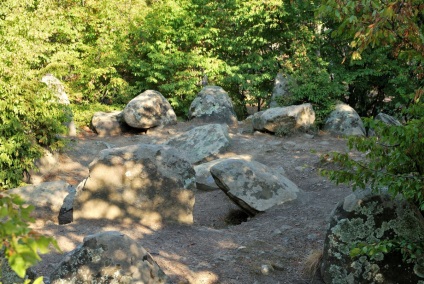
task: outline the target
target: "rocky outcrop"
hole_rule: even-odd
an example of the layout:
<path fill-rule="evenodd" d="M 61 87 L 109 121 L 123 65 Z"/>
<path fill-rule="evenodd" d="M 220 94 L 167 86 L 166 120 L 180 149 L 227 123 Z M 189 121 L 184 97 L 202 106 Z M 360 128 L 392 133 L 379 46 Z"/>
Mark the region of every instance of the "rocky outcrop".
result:
<path fill-rule="evenodd" d="M 213 166 L 210 171 L 217 185 L 226 193 L 228 197 L 250 215 L 255 215 L 259 212 L 265 211 L 276 205 L 296 199 L 300 189 L 286 177 L 278 173 L 277 171 L 262 164 L 254 161 L 249 162 L 241 160 L 229 159 Z"/>
<path fill-rule="evenodd" d="M 313 109 L 311 104 L 307 103 L 309 104 L 296 105 L 285 107 L 279 107 L 271 108 L 267 110 L 259 112 L 254 114 L 252 118 L 252 123 L 253 129 L 261 131 L 266 131 L 274 133 L 278 133 L 287 131 L 291 131 L 300 128 L 306 129 L 312 126 L 315 121 L 315 113 Z"/>
<path fill-rule="evenodd" d="M 100 137 L 120 135 L 126 131 L 129 130 L 129 126 L 125 122 L 123 118 L 123 111 L 114 111 L 109 113 L 103 112 L 98 112 L 94 113 L 91 121 L 91 125 L 93 129 Z"/>
<path fill-rule="evenodd" d="M 82 191 L 78 192 L 74 204 L 74 218 L 123 220 L 124 219 L 150 226 L 160 226 L 165 222 L 174 222 L 186 224 L 191 224 L 193 220 L 194 192 L 195 188 L 195 173 L 190 162 L 181 156 L 176 149 L 168 146 L 143 144 L 124 147 L 108 149 L 101 151 L 98 158 L 89 165 L 89 176 L 85 182 Z"/>
<path fill-rule="evenodd" d="M 54 93 L 56 96 L 60 104 L 69 105 L 70 103 L 69 99 L 65 91 L 65 89 L 61 81 L 51 74 L 45 74 L 47 75 L 43 76 L 41 82 L 45 83 Z M 70 107 L 66 107 L 65 109 L 67 118 L 66 124 L 68 131 L 68 135 L 73 137 L 76 136 L 76 128 L 75 123 L 73 119 L 73 115 L 72 111 Z"/>
<path fill-rule="evenodd" d="M 419 283 L 419 280 L 424 281 L 424 265 L 418 261 L 416 264 L 403 262 L 401 253 L 395 250 L 386 254 L 379 253 L 375 254 L 373 259 L 364 255 L 351 259 L 350 252 L 354 245 L 359 243 L 376 244 L 384 240 L 396 238 L 409 240 L 414 243 L 424 243 L 424 219 L 416 207 L 406 201 L 399 198 L 395 200 L 385 194 L 373 194 L 368 191 L 358 191 L 345 198 L 344 202 L 339 203 L 331 215 L 329 227 L 324 246 L 323 262 L 321 268 L 321 273 L 325 283 L 353 283 Z M 424 257 L 417 255 L 418 259 Z"/>
<path fill-rule="evenodd" d="M 324 130 L 337 135 L 350 136 L 365 136 L 365 128 L 361 119 L 357 113 L 353 108 L 346 104 L 339 104 L 335 106 L 335 110 L 331 112 L 324 125 Z"/>
<path fill-rule="evenodd" d="M 123 110 L 124 120 L 129 126 L 140 129 L 148 129 L 153 127 L 171 124 L 175 124 L 177 120 L 175 113 L 170 104 L 160 92 L 152 90 L 147 90 L 130 101 Z"/>
<path fill-rule="evenodd" d="M 249 161 L 252 159 L 248 156 L 234 156 L 230 158 L 224 158 L 218 159 L 205 163 L 204 163 L 194 166 L 194 169 L 196 173 L 196 185 L 197 189 L 206 191 L 219 189 L 219 188 L 215 181 L 210 172 L 210 169 L 215 165 L 221 162 L 231 159 L 239 159 Z"/>
<path fill-rule="evenodd" d="M 224 91 L 224 89 L 218 86 L 206 86 L 199 92 L 197 96 L 193 101 L 190 106 L 189 113 L 189 118 L 194 120 L 209 123 L 225 123 L 229 125 L 237 125 L 237 118 L 233 106 L 232 102 L 227 92 Z"/>
<path fill-rule="evenodd" d="M 69 219 L 73 217 L 61 216 L 72 210 L 72 203 L 64 202 L 68 195 L 72 196 L 75 192 L 71 185 L 63 181 L 54 181 L 52 182 L 47 182 L 36 185 L 31 185 L 8 190 L 8 194 L 18 194 L 29 204 L 33 205 L 35 208 L 32 213 L 32 217 L 45 221 L 49 220 L 61 224 L 65 224 L 70 222 Z"/>
<path fill-rule="evenodd" d="M 190 162 L 194 164 L 213 159 L 218 154 L 225 150 L 230 145 L 230 139 L 227 125 L 215 124 L 210 124 L 197 127 L 166 141 L 165 144 L 174 147 L 183 153 Z"/>
<path fill-rule="evenodd" d="M 169 283 L 168 278 L 149 253 L 135 241 L 124 234 L 114 231 L 109 231 L 96 234 L 85 237 L 82 244 L 72 251 L 68 253 L 50 276 L 50 284 L 93 283 L 103 284 L 110 283 L 122 283 L 154 284 Z"/>

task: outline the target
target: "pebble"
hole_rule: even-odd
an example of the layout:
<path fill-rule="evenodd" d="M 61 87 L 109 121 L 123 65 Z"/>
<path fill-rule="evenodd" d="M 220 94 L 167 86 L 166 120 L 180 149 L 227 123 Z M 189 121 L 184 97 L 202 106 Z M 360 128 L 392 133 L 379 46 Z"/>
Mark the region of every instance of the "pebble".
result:
<path fill-rule="evenodd" d="M 294 168 L 296 169 L 294 170 L 302 172 L 304 169 L 304 167 L 302 166 L 298 166 Z"/>
<path fill-rule="evenodd" d="M 261 273 L 264 275 L 269 275 L 272 269 L 272 267 L 268 265 L 264 264 L 265 265 L 261 265 Z"/>

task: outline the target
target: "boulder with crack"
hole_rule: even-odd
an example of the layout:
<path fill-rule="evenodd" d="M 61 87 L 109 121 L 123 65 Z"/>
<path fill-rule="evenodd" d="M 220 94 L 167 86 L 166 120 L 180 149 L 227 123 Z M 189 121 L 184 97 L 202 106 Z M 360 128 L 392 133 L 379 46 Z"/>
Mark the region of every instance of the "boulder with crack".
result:
<path fill-rule="evenodd" d="M 300 189 L 291 181 L 286 177 L 282 175 L 275 170 L 255 161 L 250 162 L 242 160 L 229 159 L 213 166 L 210 171 L 216 183 L 227 195 L 235 203 L 252 216 L 269 209 L 274 206 L 296 199 Z"/>
<path fill-rule="evenodd" d="M 270 108 L 277 107 L 279 107 L 279 101 L 287 97 L 291 96 L 288 86 L 289 88 L 289 79 L 288 75 L 281 72 L 278 72 L 276 76 L 274 81 L 274 85 L 272 95 L 270 102 Z"/>

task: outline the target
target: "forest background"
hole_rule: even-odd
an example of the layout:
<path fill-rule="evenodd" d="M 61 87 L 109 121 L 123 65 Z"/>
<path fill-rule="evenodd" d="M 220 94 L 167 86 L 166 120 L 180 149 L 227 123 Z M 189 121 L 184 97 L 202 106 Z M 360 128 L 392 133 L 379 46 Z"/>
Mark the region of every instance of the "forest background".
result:
<path fill-rule="evenodd" d="M 369 124 L 378 130 L 379 144 L 376 139 L 351 139 L 351 146 L 368 153 L 368 163 L 362 169 L 345 154 L 334 157 L 346 170 L 327 173 L 336 182 L 352 182 L 361 188 L 370 183 L 375 187 L 387 186 L 393 194 L 402 193 L 424 210 L 423 163 L 423 107 L 424 65 L 424 4 L 419 0 L 388 1 L 378 0 L 350 1 L 346 0 L 312 1 L 290 0 L 237 0 L 217 1 L 195 0 L 21 0 L 3 0 L 0 7 L 0 188 L 4 190 L 21 185 L 24 173 L 32 168 L 35 160 L 41 156 L 42 147 L 58 150 L 66 143 L 57 134 L 63 133 L 67 112 L 41 80 L 44 75 L 51 73 L 64 83 L 77 125 L 88 125 L 93 112 L 120 109 L 135 96 L 147 89 L 158 90 L 167 98 L 181 120 L 186 119 L 189 105 L 202 87 L 202 79 L 206 75 L 210 84 L 222 86 L 232 98 L 239 120 L 246 118 L 246 104 L 266 106 L 271 96 L 275 77 L 279 71 L 287 78 L 291 95 L 280 101 L 281 106 L 311 102 L 317 115 L 317 127 L 321 126 L 337 101 L 347 102 L 363 117 L 372 117 L 381 111 L 395 116 L 405 124 L 403 128 Z M 5 248 L 10 263 L 22 276 L 28 267 L 38 259 L 37 249 L 46 249 L 53 240 L 36 235 L 26 226 L 30 220 L 21 200 L 2 191 L 0 218 L 7 220 L 0 228 L 1 246 Z"/>

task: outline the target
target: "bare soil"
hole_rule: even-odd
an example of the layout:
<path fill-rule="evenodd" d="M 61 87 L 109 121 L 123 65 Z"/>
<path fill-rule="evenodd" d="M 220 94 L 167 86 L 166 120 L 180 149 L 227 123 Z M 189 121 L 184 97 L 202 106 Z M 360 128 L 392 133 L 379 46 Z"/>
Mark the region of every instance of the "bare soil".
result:
<path fill-rule="evenodd" d="M 210 284 L 214 283 L 233 284 L 321 283 L 319 279 L 304 272 L 308 256 L 322 249 L 327 227 L 327 219 L 337 203 L 352 192 L 348 187 L 335 185 L 319 174 L 319 170 L 323 165 L 321 156 L 333 151 L 343 151 L 347 149 L 345 139 L 319 132 L 314 134 L 297 133 L 287 137 L 277 137 L 270 134 L 257 132 L 253 134 L 241 133 L 240 128 L 230 128 L 231 146 L 219 157 L 228 157 L 236 155 L 245 155 L 272 168 L 277 168 L 302 189 L 297 200 L 275 207 L 252 218 L 248 218 L 221 190 L 205 191 L 197 191 L 194 212 L 194 225 L 188 226 L 174 224 L 156 228 L 145 227 L 139 224 L 86 220 L 77 220 L 70 224 L 62 225 L 39 221 L 33 226 L 41 233 L 55 236 L 63 253 L 67 253 L 80 244 L 85 236 L 102 231 L 118 230 L 136 240 L 151 254 L 173 283 L 183 283 Z M 197 126 L 188 122 L 180 122 L 176 125 L 150 130 L 146 133 L 131 133 L 116 137 L 99 137 L 88 129 L 84 129 L 59 156 L 59 162 L 46 175 L 35 177 L 40 181 L 64 180 L 75 186 L 89 175 L 88 164 L 104 149 L 142 143 L 158 143 Z M 43 257 L 42 262 L 35 267 L 35 271 L 46 279 L 64 255 L 53 251 Z"/>

